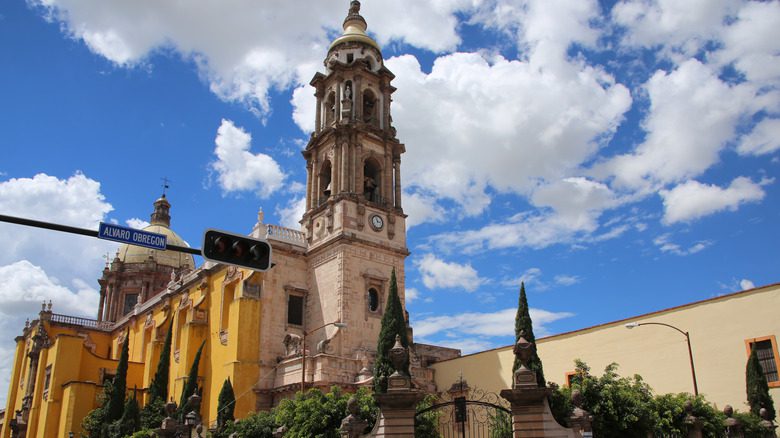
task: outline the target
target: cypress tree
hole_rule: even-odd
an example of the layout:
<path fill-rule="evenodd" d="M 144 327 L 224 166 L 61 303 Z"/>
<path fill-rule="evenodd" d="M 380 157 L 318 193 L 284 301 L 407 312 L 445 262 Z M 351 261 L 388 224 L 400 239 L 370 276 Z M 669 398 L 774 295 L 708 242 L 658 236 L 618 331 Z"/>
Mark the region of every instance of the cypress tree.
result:
<path fill-rule="evenodd" d="M 121 418 L 124 409 L 126 394 L 126 383 L 129 355 L 129 329 L 126 333 L 125 339 L 117 368 L 117 373 L 113 380 L 111 394 L 108 400 L 106 408 L 106 413 L 105 422 L 110 423 Z"/>
<path fill-rule="evenodd" d="M 197 383 L 199 363 L 202 351 L 206 341 L 204 339 L 195 356 L 185 385 L 182 391 L 179 407 L 179 415 L 181 420 L 188 411 L 189 407 L 188 404 L 188 399 L 197 389 Z"/>
<path fill-rule="evenodd" d="M 166 401 L 168 394 L 168 390 L 170 361 L 173 324 L 171 323 L 168 330 L 160 356 L 156 372 L 150 385 L 150 400 L 156 398 Z"/>
<path fill-rule="evenodd" d="M 387 391 L 387 378 L 395 371 L 389 359 L 389 352 L 395 344 L 396 335 L 400 336 L 401 343 L 404 348 L 408 348 L 407 326 L 405 321 L 403 308 L 398 293 L 395 269 L 393 269 L 391 275 L 390 288 L 384 314 L 381 321 L 381 327 L 378 342 L 376 360 L 374 366 L 374 391 L 378 393 L 383 393 Z M 402 366 L 401 372 L 410 375 L 409 368 L 409 359 Z"/>
<path fill-rule="evenodd" d="M 223 428 L 230 422 L 234 421 L 235 396 L 232 385 L 229 378 L 227 378 L 224 383 L 218 397 L 217 425 L 219 429 Z"/>
<path fill-rule="evenodd" d="M 515 343 L 519 340 L 522 332 L 525 339 L 533 344 L 532 350 L 533 354 L 529 364 L 529 368 L 536 373 L 537 382 L 540 387 L 546 387 L 542 363 L 537 353 L 537 349 L 534 336 L 532 322 L 530 315 L 524 284 L 524 282 L 521 282 L 519 302 L 515 320 Z M 514 357 L 513 372 L 517 370 L 521 364 L 518 358 Z"/>
<path fill-rule="evenodd" d="M 746 381 L 747 399 L 750 406 L 751 413 L 758 416 L 761 408 L 766 408 L 772 420 L 775 418 L 775 411 L 772 398 L 769 394 L 768 384 L 756 352 L 754 343 L 751 348 L 751 353 L 747 362 L 746 369 Z"/>
<path fill-rule="evenodd" d="M 143 407 L 140 417 L 142 428 L 153 429 L 159 427 L 163 419 L 166 417 L 164 409 L 165 403 L 168 397 L 168 389 L 172 336 L 173 324 L 170 324 L 163 346 L 158 363 L 156 372 L 151 382 L 149 391 L 150 395 L 149 402 Z"/>

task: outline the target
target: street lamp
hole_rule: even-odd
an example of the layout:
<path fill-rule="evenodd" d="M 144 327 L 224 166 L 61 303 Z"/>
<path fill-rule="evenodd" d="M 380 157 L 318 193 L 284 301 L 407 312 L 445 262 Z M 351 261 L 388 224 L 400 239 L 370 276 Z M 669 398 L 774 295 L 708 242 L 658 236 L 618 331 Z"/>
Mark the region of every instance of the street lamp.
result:
<path fill-rule="evenodd" d="M 694 396 L 698 396 L 698 388 L 692 351 L 689 333 L 669 324 L 657 322 L 646 322 L 642 323 L 632 322 L 630 323 L 626 323 L 625 326 L 628 329 L 633 329 L 633 328 L 645 325 L 658 325 L 667 327 L 675 330 L 684 335 L 686 339 L 688 350 L 691 369 L 693 383 L 694 389 Z"/>
<path fill-rule="evenodd" d="M 305 389 L 306 371 L 306 336 L 330 325 L 340 328 L 346 328 L 348 324 L 341 322 L 330 322 L 316 328 L 308 331 L 304 330 L 302 340 L 302 365 L 301 388 L 301 394 L 303 394 Z"/>

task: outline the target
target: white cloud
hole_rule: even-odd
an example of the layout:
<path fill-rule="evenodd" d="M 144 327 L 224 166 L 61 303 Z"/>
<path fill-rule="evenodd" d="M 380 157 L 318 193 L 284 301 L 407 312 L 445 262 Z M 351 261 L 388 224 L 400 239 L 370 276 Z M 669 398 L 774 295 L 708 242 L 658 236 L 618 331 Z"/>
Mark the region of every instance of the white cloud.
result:
<path fill-rule="evenodd" d="M 712 245 L 712 241 L 699 241 L 687 248 L 684 247 L 672 241 L 670 234 L 667 233 L 659 236 L 652 241 L 662 252 L 674 254 L 680 256 L 685 256 L 695 254 L 707 248 Z"/>
<path fill-rule="evenodd" d="M 437 58 L 429 74 L 424 73 L 416 57 L 405 55 L 389 59 L 386 64 L 396 75 L 393 114 L 401 139 L 414 146 L 404 156 L 404 173 L 408 188 L 420 187 L 428 195 L 455 200 L 465 215 L 476 215 L 490 204 L 487 188 L 524 194 L 537 185 L 539 180 L 558 180 L 593 155 L 619 124 L 631 101 L 628 91 L 601 70 L 583 66 L 579 69 L 536 69 L 530 63 L 474 53 L 456 53 Z"/>
<path fill-rule="evenodd" d="M 761 155 L 771 153 L 780 149 L 780 119 L 773 119 L 767 118 L 758 123 L 749 134 L 744 136 L 741 140 L 737 148 L 738 152 L 743 155 Z"/>
<path fill-rule="evenodd" d="M 270 110 L 268 91 L 274 87 L 283 89 L 291 85 L 307 83 L 322 59 L 335 32 L 341 32 L 340 24 L 346 15 L 348 3 L 340 0 L 319 0 L 314 2 L 258 0 L 236 0 L 229 3 L 215 2 L 130 2 L 91 0 L 30 0 L 31 4 L 43 7 L 47 17 L 61 23 L 64 31 L 74 38 L 82 40 L 94 52 L 121 66 L 133 66 L 144 63 L 154 53 L 168 51 L 194 62 L 214 93 L 223 99 L 245 103 L 261 115 L 266 115 Z M 375 2 L 360 10 L 380 43 L 388 44 L 392 41 L 402 41 L 420 47 L 436 51 L 453 49 L 458 43 L 456 12 L 472 7 L 469 0 L 450 0 L 431 2 L 400 0 L 391 2 Z"/>
<path fill-rule="evenodd" d="M 406 287 L 405 292 L 405 301 L 407 304 L 416 300 L 420 297 L 420 295 L 419 291 L 415 288 Z"/>
<path fill-rule="evenodd" d="M 289 228 L 299 230 L 300 226 L 299 222 L 304 214 L 306 205 L 306 198 L 303 197 L 291 199 L 287 206 L 281 208 L 277 206 L 276 213 L 280 218 L 280 225 Z"/>
<path fill-rule="evenodd" d="M 677 186 L 670 190 L 660 190 L 660 195 L 663 199 L 665 211 L 663 219 L 664 224 L 672 224 L 678 222 L 689 222 L 714 213 L 725 210 L 735 211 L 741 204 L 760 201 L 764 198 L 765 193 L 760 184 L 755 183 L 746 177 L 737 177 L 726 189 L 713 185 L 708 185 L 692 180 Z"/>
<path fill-rule="evenodd" d="M 217 133 L 215 141 L 216 147 L 214 151 L 217 160 L 210 165 L 217 173 L 220 186 L 226 193 L 238 191 L 254 191 L 262 198 L 266 198 L 281 188 L 286 176 L 282 171 L 279 165 L 271 156 L 260 153 L 254 154 L 250 152 L 252 136 L 229 120 L 223 119 Z"/>
<path fill-rule="evenodd" d="M 741 3 L 741 7 L 732 23 L 726 27 L 722 35 L 723 49 L 713 54 L 712 59 L 722 65 L 733 64 L 737 70 L 744 73 L 747 80 L 762 85 L 776 85 L 780 79 L 780 20 L 780 2 L 761 2 L 749 1 Z"/>
<path fill-rule="evenodd" d="M 751 280 L 747 279 L 744 279 L 740 280 L 739 285 L 742 290 L 746 290 L 755 288 L 755 285 Z"/>
<path fill-rule="evenodd" d="M 132 228 L 139 229 L 143 229 L 149 226 L 151 224 L 147 221 L 139 218 L 132 218 L 125 221 L 127 225 L 128 226 Z"/>
<path fill-rule="evenodd" d="M 417 193 L 404 192 L 402 200 L 404 211 L 408 216 L 406 222 L 407 230 L 417 225 L 424 223 L 442 223 L 447 217 L 448 213 L 442 206 L 438 204 L 435 197 L 425 195 Z"/>
<path fill-rule="evenodd" d="M 563 286 L 570 286 L 581 282 L 581 278 L 577 276 L 569 275 L 556 275 L 553 280 L 556 284 Z"/>
<path fill-rule="evenodd" d="M 616 186 L 649 192 L 656 189 L 660 185 L 677 182 L 701 174 L 718 161 L 720 152 L 735 135 L 737 125 L 741 118 L 756 111 L 759 107 L 755 99 L 757 90 L 749 84 L 730 85 L 718 78 L 716 72 L 696 59 L 690 59 L 671 72 L 657 71 L 645 86 L 651 104 L 649 114 L 643 123 L 648 138 L 632 153 L 618 156 L 594 168 L 595 175 L 604 179 L 614 174 Z"/>
<path fill-rule="evenodd" d="M 441 288 L 460 288 L 473 293 L 485 280 L 480 278 L 476 270 L 469 264 L 461 264 L 454 262 L 449 263 L 444 261 L 429 253 L 424 255 L 421 259 L 416 260 L 415 264 L 420 272 L 424 284 L 428 289 Z"/>
<path fill-rule="evenodd" d="M 709 41 L 718 39 L 726 18 L 735 12 L 740 2 L 736 0 L 688 0 L 684 1 L 668 0 L 625 0 L 616 4 L 612 10 L 612 17 L 615 23 L 626 28 L 627 32 L 622 43 L 629 46 L 650 47 L 660 46 L 667 56 L 693 56 Z"/>
<path fill-rule="evenodd" d="M 15 178 L 0 182 L 0 209 L 4 214 L 69 225 L 81 228 L 97 230 L 98 225 L 113 208 L 106 200 L 100 189 L 100 183 L 80 173 L 65 179 L 61 179 L 45 174 L 38 174 L 31 178 Z M 117 245 L 103 240 L 17 225 L 0 223 L 0 241 L 4 242 L 4 251 L 0 252 L 0 266 L 10 264 L 20 260 L 27 260 L 37 266 L 43 267 L 49 275 L 60 279 L 81 278 L 93 278 L 100 269 L 103 255 L 115 249 Z"/>
<path fill-rule="evenodd" d="M 97 312 L 99 297 L 97 290 L 88 286 L 86 282 L 77 279 L 73 280 L 73 289 L 63 286 L 55 279 L 50 278 L 42 268 L 34 265 L 25 259 L 6 266 L 0 266 L 0 313 L 7 317 L 14 317 L 20 315 L 35 316 L 40 309 L 40 305 L 43 300 L 52 300 L 54 312 L 94 318 Z"/>
<path fill-rule="evenodd" d="M 517 312 L 517 308 L 509 308 L 487 313 L 471 312 L 453 315 L 442 315 L 429 317 L 414 321 L 413 324 L 415 335 L 421 338 L 429 338 L 435 335 L 446 333 L 451 334 L 453 338 L 472 336 L 490 337 L 509 336 L 514 336 L 514 320 Z M 537 337 L 549 335 L 550 331 L 546 326 L 561 319 L 575 315 L 569 312 L 553 312 L 541 309 L 531 308 L 529 312 L 534 325 L 534 333 Z"/>

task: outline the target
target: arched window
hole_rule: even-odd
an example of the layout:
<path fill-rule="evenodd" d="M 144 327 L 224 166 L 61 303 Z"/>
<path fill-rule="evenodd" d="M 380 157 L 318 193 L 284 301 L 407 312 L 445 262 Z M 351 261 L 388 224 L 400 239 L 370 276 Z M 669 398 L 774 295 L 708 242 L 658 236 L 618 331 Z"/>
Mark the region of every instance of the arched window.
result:
<path fill-rule="evenodd" d="M 221 307 L 220 330 L 220 342 L 226 345 L 227 343 L 227 337 L 230 321 L 231 305 L 233 304 L 236 285 L 236 281 L 231 283 L 224 285 Z"/>
<path fill-rule="evenodd" d="M 377 99 L 374 93 L 370 89 L 366 89 L 363 93 L 362 102 L 362 114 L 363 122 L 373 124 L 371 125 L 378 126 L 379 120 L 377 114 L 378 110 L 377 106 Z"/>
<path fill-rule="evenodd" d="M 328 95 L 325 101 L 325 125 L 328 126 L 332 125 L 336 119 L 336 99 L 335 92 L 331 91 Z"/>
<path fill-rule="evenodd" d="M 368 310 L 371 312 L 378 312 L 380 304 L 380 299 L 379 292 L 374 288 L 370 288 L 368 291 L 368 298 L 367 296 L 368 304 Z"/>
<path fill-rule="evenodd" d="M 380 190 L 382 178 L 381 171 L 381 167 L 375 158 L 367 158 L 364 163 L 363 176 L 364 174 L 363 191 L 365 199 L 372 202 L 381 203 L 381 190 Z"/>
<path fill-rule="evenodd" d="M 327 200 L 330 196 L 332 192 L 332 187 L 331 183 L 332 177 L 332 168 L 330 160 L 325 160 L 320 169 L 319 178 L 320 204 Z"/>

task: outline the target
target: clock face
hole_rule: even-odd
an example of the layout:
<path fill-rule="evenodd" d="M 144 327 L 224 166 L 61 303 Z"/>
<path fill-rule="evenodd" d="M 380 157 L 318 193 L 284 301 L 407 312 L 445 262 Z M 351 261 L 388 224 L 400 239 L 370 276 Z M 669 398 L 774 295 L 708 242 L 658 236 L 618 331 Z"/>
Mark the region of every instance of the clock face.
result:
<path fill-rule="evenodd" d="M 373 215 L 371 218 L 371 225 L 372 225 L 374 229 L 379 230 L 383 228 L 384 222 L 381 216 L 377 215 Z"/>

